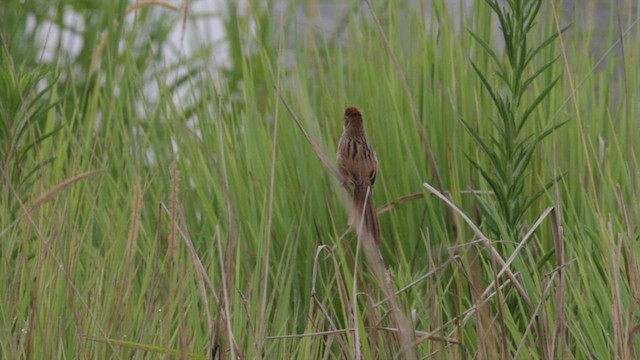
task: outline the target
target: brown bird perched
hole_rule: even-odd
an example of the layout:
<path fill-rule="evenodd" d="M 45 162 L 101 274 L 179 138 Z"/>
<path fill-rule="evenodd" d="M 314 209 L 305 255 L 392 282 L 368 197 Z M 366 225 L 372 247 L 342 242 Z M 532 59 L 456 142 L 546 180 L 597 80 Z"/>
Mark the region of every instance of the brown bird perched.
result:
<path fill-rule="evenodd" d="M 353 187 L 353 210 L 354 214 L 350 214 L 350 224 L 355 229 L 359 231 L 364 208 L 364 224 L 365 234 L 373 238 L 376 245 L 380 246 L 381 239 L 380 226 L 372 195 L 378 167 L 378 162 L 375 152 L 367 140 L 364 129 L 362 115 L 356 107 L 349 107 L 345 110 L 344 119 L 344 131 L 338 145 L 337 154 L 337 164 L 344 183 Z"/>

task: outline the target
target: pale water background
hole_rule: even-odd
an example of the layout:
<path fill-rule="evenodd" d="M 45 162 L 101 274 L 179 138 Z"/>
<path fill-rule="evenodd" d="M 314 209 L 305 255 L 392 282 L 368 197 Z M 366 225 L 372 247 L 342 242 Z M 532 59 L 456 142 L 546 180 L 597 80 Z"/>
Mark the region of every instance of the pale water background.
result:
<path fill-rule="evenodd" d="M 190 5 L 191 16 L 184 30 L 180 20 L 176 23 L 170 35 L 171 42 L 163 52 L 166 63 L 174 63 L 184 56 L 188 56 L 202 46 L 215 44 L 217 50 L 212 62 L 212 68 L 229 65 L 229 59 L 223 24 L 221 19 L 224 15 L 226 0 L 191 0 Z M 577 23 L 571 23 L 572 27 L 570 31 L 572 35 L 566 38 L 570 41 L 588 41 L 593 57 L 602 56 L 613 44 L 603 43 L 612 24 L 611 19 L 619 19 L 622 33 L 633 29 L 623 27 L 630 17 L 634 27 L 638 24 L 638 0 L 564 0 L 562 4 L 564 17 L 562 21 L 564 25 L 570 24 L 570 20 L 578 19 Z M 68 7 L 62 15 L 67 28 L 62 30 L 56 25 L 40 26 L 38 30 L 38 38 L 43 45 L 42 59 L 46 62 L 55 61 L 56 53 L 56 45 L 60 39 L 67 53 L 64 58 L 72 61 L 82 47 L 82 38 L 76 34 L 83 31 L 88 24 L 84 24 L 84 17 Z M 334 1 L 312 1 L 310 5 L 296 5 L 297 30 L 304 29 L 317 37 L 329 37 L 335 39 L 335 31 L 346 18 L 348 11 L 348 5 L 336 5 Z M 459 12 L 461 6 L 469 7 L 482 0 L 446 1 L 452 14 Z M 286 1 L 268 1 L 274 21 L 278 19 L 280 14 L 287 6 Z M 417 3 L 421 3 L 426 12 L 425 17 L 429 26 L 430 12 L 432 1 L 421 1 L 411 0 Z M 168 16 L 182 17 L 182 13 L 175 13 L 165 9 L 153 9 Z M 247 2 L 242 0 L 237 2 L 241 11 L 247 12 L 251 11 Z M 27 17 L 27 31 L 35 25 L 35 17 Z M 362 16 L 367 16 L 367 5 L 363 2 Z M 174 5 L 183 6 L 183 2 L 171 1 Z M 591 33 L 589 38 L 579 35 Z M 545 1 L 545 5 L 549 7 L 549 1 Z"/>

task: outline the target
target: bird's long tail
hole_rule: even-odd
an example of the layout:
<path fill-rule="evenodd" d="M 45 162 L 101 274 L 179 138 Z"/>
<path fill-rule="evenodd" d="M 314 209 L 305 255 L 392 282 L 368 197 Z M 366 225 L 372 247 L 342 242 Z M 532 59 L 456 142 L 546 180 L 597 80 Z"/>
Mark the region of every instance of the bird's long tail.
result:
<path fill-rule="evenodd" d="M 354 221 L 353 224 L 359 235 L 364 235 L 365 239 L 371 238 L 377 246 L 380 246 L 381 240 L 381 234 L 379 220 L 371 191 L 369 191 L 370 187 L 366 186 L 356 186 L 353 195 L 355 216 L 353 216 Z M 362 223 L 362 216 L 364 213 L 364 223 Z"/>

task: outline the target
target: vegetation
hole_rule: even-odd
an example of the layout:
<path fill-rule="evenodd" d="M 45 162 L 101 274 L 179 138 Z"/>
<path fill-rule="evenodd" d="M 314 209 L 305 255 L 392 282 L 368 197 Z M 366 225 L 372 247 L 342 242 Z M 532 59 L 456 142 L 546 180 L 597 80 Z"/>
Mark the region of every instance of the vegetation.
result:
<path fill-rule="evenodd" d="M 239 7 L 234 0 L 219 3 L 218 12 L 202 12 L 199 0 L 175 4 L 159 1 L 125 2 L 40 2 L 9 0 L 0 4 L 0 103 L 0 358 L 276 358 L 398 358 L 629 359 L 637 357 L 640 296 L 638 158 L 640 143 L 638 124 L 640 46 L 638 4 L 630 0 L 612 2 L 606 15 L 591 5 L 576 7 L 540 0 L 476 1 L 462 8 L 449 2 L 340 2 L 290 1 L 268 7 L 256 0 Z M 368 136 L 381 161 L 374 196 L 379 209 L 383 238 L 382 255 L 397 295 L 392 297 L 376 278 L 356 236 L 347 231 L 346 195 L 329 170 L 342 129 L 342 114 L 347 105 L 357 105 L 363 112 Z M 218 19 L 224 28 L 224 39 L 216 43 L 200 21 Z"/>

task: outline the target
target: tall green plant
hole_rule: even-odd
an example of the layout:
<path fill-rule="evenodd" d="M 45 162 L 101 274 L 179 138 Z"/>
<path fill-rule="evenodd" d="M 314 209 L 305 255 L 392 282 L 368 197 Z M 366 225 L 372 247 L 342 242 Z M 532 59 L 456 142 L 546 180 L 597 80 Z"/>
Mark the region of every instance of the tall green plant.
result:
<path fill-rule="evenodd" d="M 3 47 L 0 51 L 0 145 L 0 191 L 6 191 L 6 195 L 12 193 L 6 189 L 9 185 L 19 193 L 23 193 L 36 179 L 37 172 L 49 159 L 35 165 L 37 145 L 53 134 L 56 130 L 45 133 L 44 124 L 50 111 L 54 111 L 58 101 L 52 100 L 52 93 L 57 77 L 46 67 L 31 70 L 27 70 L 14 64 L 13 59 L 7 49 Z M 14 198 L 9 195 L 7 201 Z"/>
<path fill-rule="evenodd" d="M 550 69 L 557 57 L 537 68 L 533 66 L 534 59 L 559 36 L 558 32 L 548 37 L 538 45 L 533 47 L 529 45 L 528 38 L 535 25 L 543 0 L 507 0 L 504 7 L 499 4 L 498 0 L 485 0 L 498 18 L 504 44 L 504 53 L 500 53 L 472 31 L 472 36 L 488 54 L 496 69 L 496 82 L 491 82 L 474 61 L 470 62 L 497 110 L 498 120 L 493 122 L 496 135 L 484 137 L 466 121 L 462 120 L 463 125 L 489 160 L 490 168 L 486 169 L 468 155 L 467 157 L 493 191 L 496 201 L 490 201 L 486 198 L 478 197 L 480 207 L 485 217 L 485 223 L 496 235 L 507 236 L 511 239 L 519 238 L 522 231 L 522 220 L 530 207 L 552 183 L 552 181 L 531 194 L 524 193 L 525 183 L 530 173 L 530 163 L 538 145 L 550 134 L 565 123 L 549 124 L 544 131 L 537 133 L 528 132 L 525 126 L 532 117 L 534 111 L 549 94 L 560 78 L 556 77 L 528 102 L 526 96 L 535 80 Z"/>

